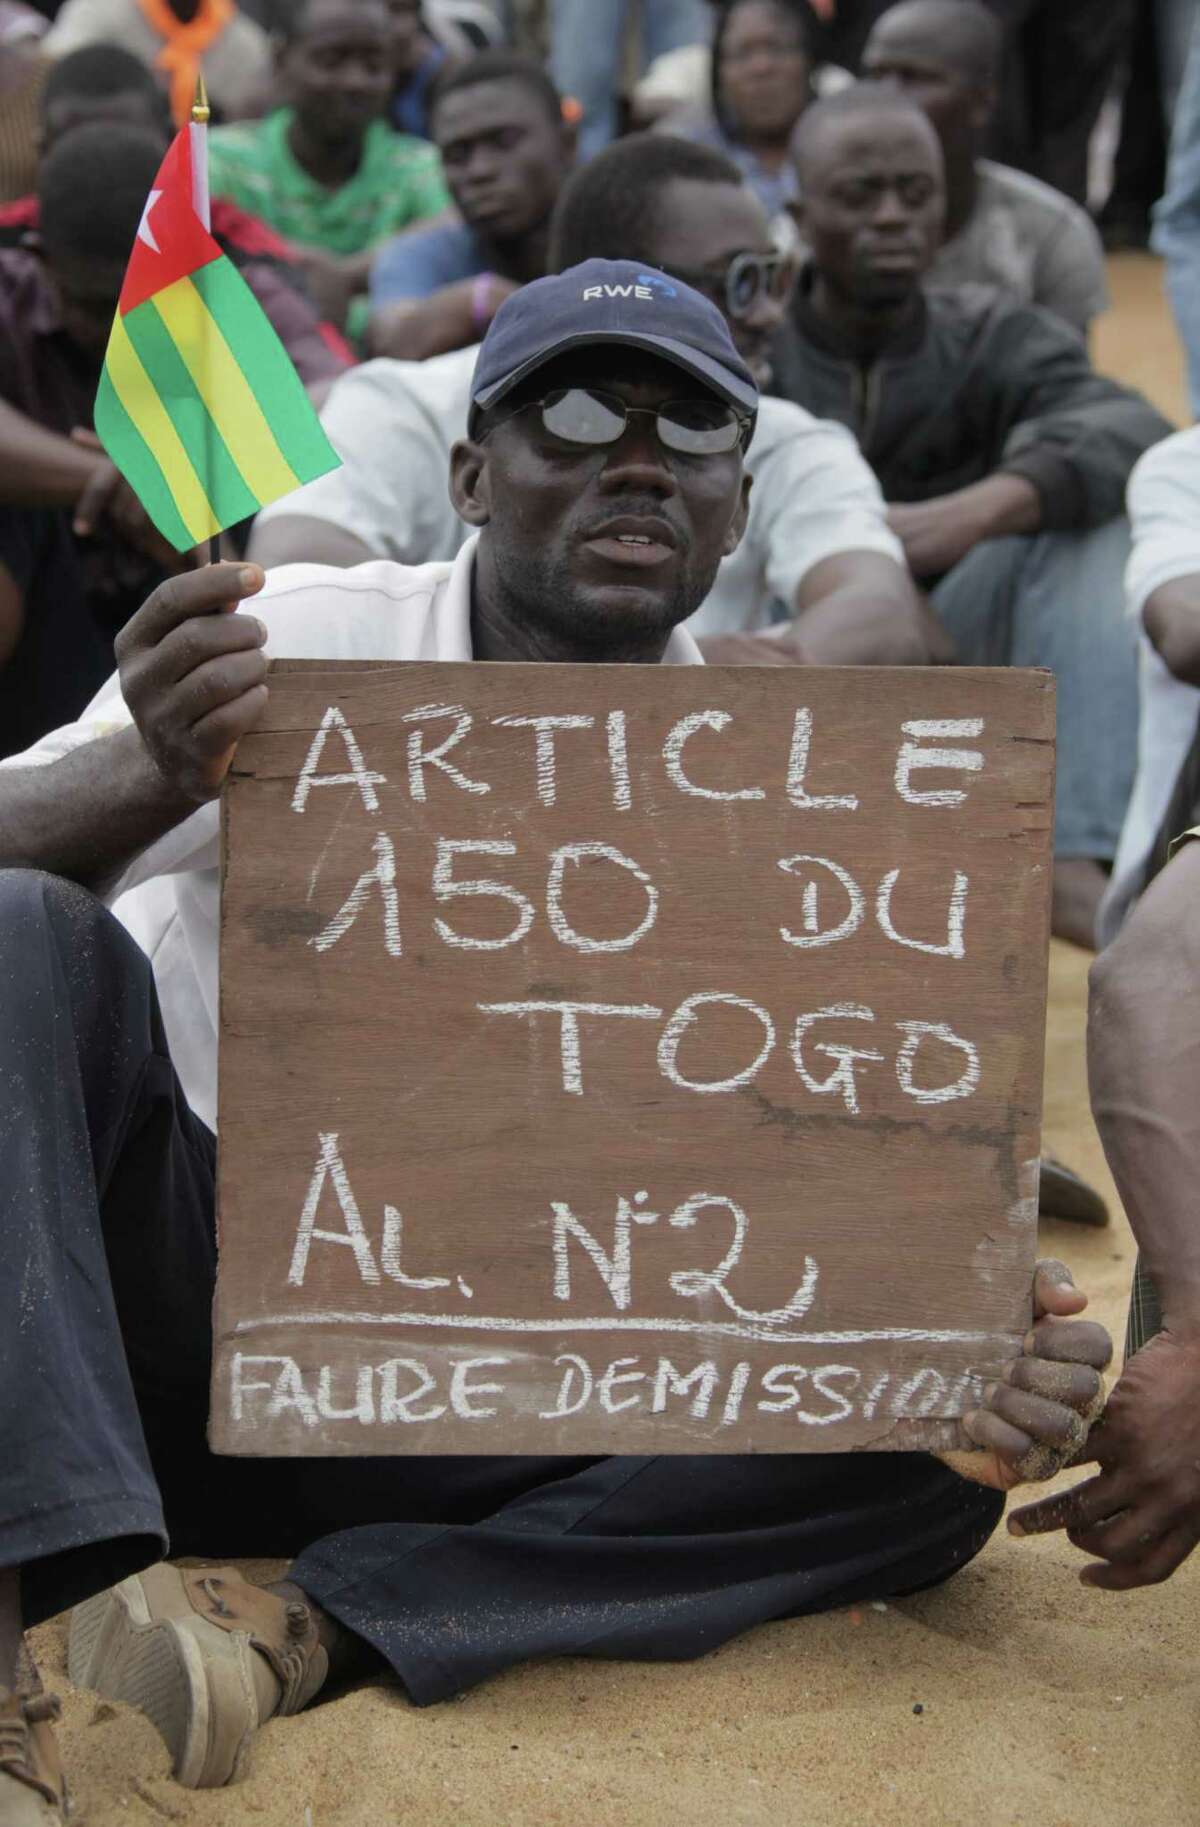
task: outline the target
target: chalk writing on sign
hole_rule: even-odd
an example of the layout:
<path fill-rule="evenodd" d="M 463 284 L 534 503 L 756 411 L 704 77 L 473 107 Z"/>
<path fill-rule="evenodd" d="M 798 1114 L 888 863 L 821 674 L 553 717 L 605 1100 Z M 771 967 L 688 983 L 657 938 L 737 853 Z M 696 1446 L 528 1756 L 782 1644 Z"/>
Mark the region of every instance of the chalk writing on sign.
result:
<path fill-rule="evenodd" d="M 293 663 L 273 667 L 268 726 L 242 742 L 224 799 L 218 1293 L 211 1435 L 217 1450 L 259 1454 L 817 1450 L 964 1445 L 958 1419 L 1021 1345 L 1034 1247 L 1053 753 L 1053 684 L 1041 673 Z"/>

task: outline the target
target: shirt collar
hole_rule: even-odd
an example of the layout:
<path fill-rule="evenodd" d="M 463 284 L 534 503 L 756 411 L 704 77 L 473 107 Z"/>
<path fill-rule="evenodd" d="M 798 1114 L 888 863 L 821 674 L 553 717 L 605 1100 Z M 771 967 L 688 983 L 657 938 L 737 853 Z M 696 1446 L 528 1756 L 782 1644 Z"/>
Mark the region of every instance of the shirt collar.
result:
<path fill-rule="evenodd" d="M 314 179 L 299 163 L 292 152 L 288 135 L 294 116 L 294 108 L 285 105 L 273 111 L 262 124 L 261 131 L 274 164 L 276 177 L 283 177 L 291 194 L 316 199 L 328 207 L 335 199 L 343 199 L 365 180 L 368 187 L 380 176 L 381 156 L 386 164 L 394 131 L 381 120 L 374 120 L 368 126 L 364 135 L 362 154 L 358 168 L 346 182 L 331 190 Z"/>
<path fill-rule="evenodd" d="M 835 326 L 819 316 L 810 303 L 814 274 L 812 262 L 807 260 L 801 270 L 792 296 L 792 315 L 801 337 L 827 354 L 854 361 L 858 359 L 854 346 Z M 926 332 L 927 312 L 924 289 L 920 287 L 914 297 L 910 314 L 886 348 L 878 353 L 889 359 L 913 354 L 920 348 Z"/>
<path fill-rule="evenodd" d="M 454 561 L 446 583 L 442 611 L 437 624 L 435 658 L 440 661 L 464 661 L 473 658 L 471 643 L 471 584 L 479 536 L 477 532 L 465 542 Z M 671 633 L 663 657 L 663 664 L 701 665 L 705 662 L 697 643 L 685 627 L 677 627 Z"/>

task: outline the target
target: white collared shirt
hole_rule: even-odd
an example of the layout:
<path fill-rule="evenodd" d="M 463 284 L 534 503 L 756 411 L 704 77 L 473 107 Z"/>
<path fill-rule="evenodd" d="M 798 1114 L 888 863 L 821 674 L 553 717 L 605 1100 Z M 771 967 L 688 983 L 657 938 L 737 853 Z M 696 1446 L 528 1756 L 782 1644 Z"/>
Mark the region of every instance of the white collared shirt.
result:
<path fill-rule="evenodd" d="M 472 538 L 453 561 L 409 567 L 381 559 L 347 570 L 301 563 L 272 570 L 264 590 L 246 605 L 267 626 L 269 657 L 451 662 L 471 660 L 471 577 L 477 540 Z M 172 1060 L 190 1106 L 213 1129 L 216 1125 L 219 919 L 219 807 L 214 800 L 135 857 L 105 898 L 152 960 Z M 0 763 L 3 768 L 49 764 L 88 742 L 126 727 L 133 721 L 114 674 L 75 723 L 46 735 L 29 750 Z M 664 664 L 703 664 L 698 647 L 685 629 L 675 629 L 664 652 Z"/>
<path fill-rule="evenodd" d="M 1125 580 L 1127 610 L 1139 623 L 1139 722 L 1137 767 L 1111 877 L 1098 917 L 1098 936 L 1102 947 L 1111 942 L 1142 889 L 1155 838 L 1168 809 L 1179 771 L 1195 738 L 1200 710 L 1200 690 L 1174 677 L 1147 637 L 1141 618 L 1147 600 L 1161 585 L 1200 572 L 1200 425 L 1171 435 L 1145 453 L 1133 469 L 1126 494 L 1133 543 Z"/>

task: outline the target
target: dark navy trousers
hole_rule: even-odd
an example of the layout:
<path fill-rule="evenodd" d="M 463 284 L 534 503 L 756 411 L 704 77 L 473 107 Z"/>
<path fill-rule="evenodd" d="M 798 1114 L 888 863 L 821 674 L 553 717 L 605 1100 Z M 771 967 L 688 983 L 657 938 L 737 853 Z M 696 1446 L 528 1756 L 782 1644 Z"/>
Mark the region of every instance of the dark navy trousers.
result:
<path fill-rule="evenodd" d="M 33 1624 L 171 1553 L 217 1557 L 295 1555 L 291 1577 L 328 1611 L 381 1652 L 419 1705 L 442 1699 L 533 1655 L 681 1660 L 704 1653 L 759 1622 L 910 1592 L 944 1580 L 978 1552 L 998 1522 L 1003 1501 L 923 1455 L 712 1456 L 583 1459 L 425 1456 L 337 1460 L 254 1460 L 213 1456 L 205 1443 L 214 1279 L 214 1138 L 187 1106 L 170 1062 L 148 960 L 102 905 L 79 887 L 33 871 L 0 871 L 0 1568 L 20 1566 L 26 1623 Z"/>

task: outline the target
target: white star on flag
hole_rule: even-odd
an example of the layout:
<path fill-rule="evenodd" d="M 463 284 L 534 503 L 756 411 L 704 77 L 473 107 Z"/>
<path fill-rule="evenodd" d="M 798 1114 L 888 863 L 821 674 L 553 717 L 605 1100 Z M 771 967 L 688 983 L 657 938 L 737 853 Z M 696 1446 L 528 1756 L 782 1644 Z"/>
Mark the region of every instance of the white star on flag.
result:
<path fill-rule="evenodd" d="M 149 219 L 154 208 L 163 193 L 161 189 L 151 189 L 143 211 L 136 238 L 156 253 L 160 254 L 161 250 L 150 226 Z"/>

